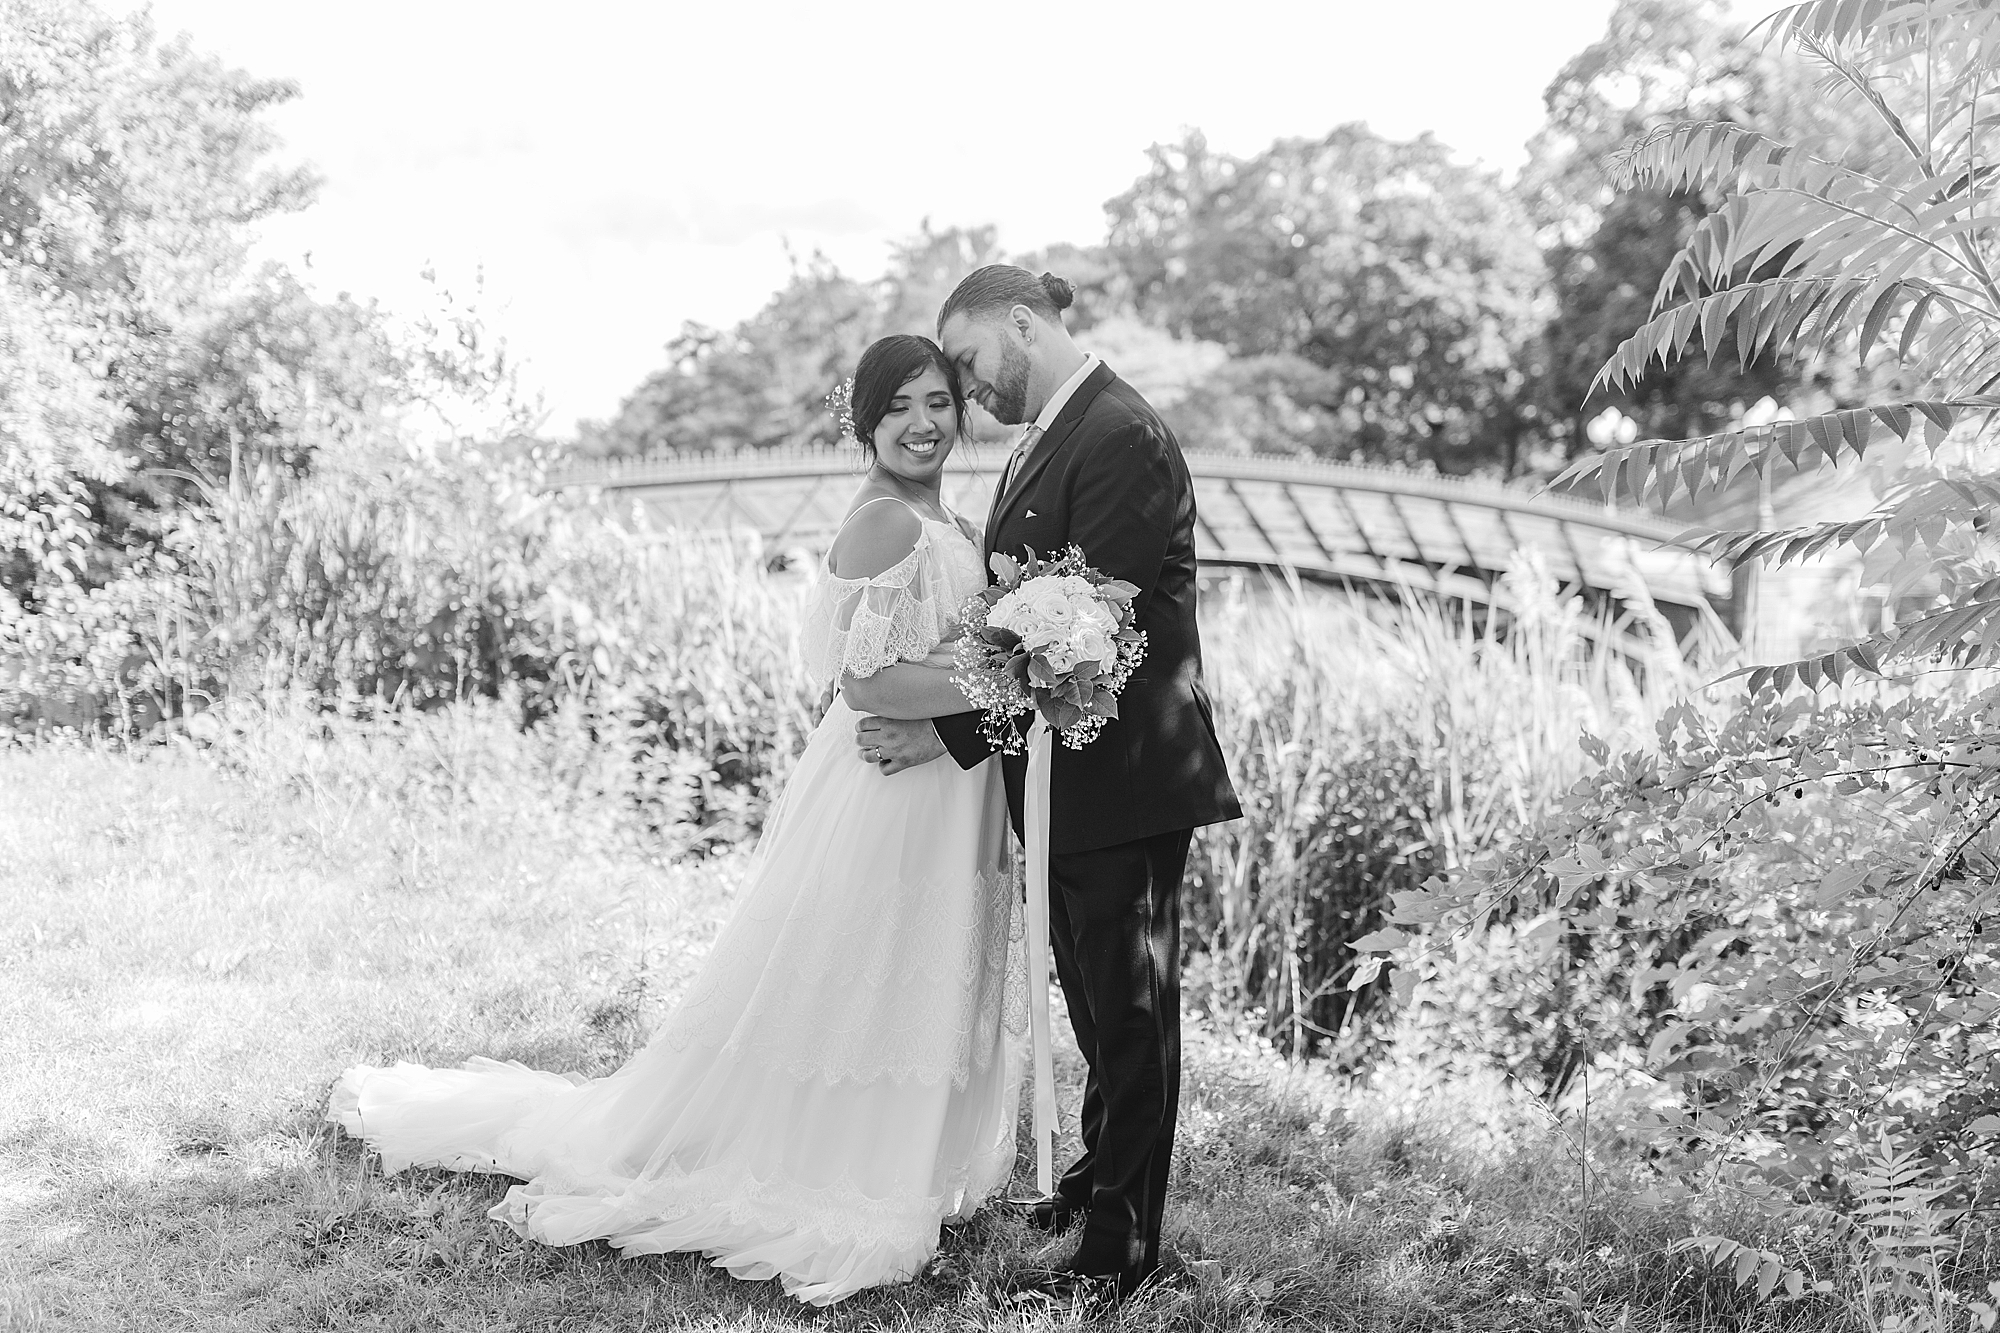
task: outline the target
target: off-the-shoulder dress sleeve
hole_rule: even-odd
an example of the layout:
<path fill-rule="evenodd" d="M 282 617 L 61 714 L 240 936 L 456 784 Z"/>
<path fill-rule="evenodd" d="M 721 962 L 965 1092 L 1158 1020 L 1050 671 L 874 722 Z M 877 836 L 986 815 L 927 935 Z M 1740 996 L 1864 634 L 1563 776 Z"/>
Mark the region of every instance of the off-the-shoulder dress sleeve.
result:
<path fill-rule="evenodd" d="M 800 641 L 806 664 L 816 684 L 836 683 L 844 675 L 867 677 L 897 662 L 920 662 L 954 631 L 956 609 L 949 584 L 933 555 L 931 533 L 926 525 L 909 555 L 881 573 L 865 579 L 843 579 L 823 569 L 812 591 Z"/>

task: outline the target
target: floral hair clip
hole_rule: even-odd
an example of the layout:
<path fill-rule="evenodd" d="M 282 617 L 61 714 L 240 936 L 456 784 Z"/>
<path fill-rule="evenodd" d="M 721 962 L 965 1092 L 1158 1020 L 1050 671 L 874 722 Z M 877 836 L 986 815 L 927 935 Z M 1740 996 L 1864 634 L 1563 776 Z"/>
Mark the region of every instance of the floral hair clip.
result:
<path fill-rule="evenodd" d="M 850 439 L 858 439 L 852 408 L 854 381 L 850 376 L 837 385 L 825 397 L 825 405 L 834 418 L 842 437 Z"/>

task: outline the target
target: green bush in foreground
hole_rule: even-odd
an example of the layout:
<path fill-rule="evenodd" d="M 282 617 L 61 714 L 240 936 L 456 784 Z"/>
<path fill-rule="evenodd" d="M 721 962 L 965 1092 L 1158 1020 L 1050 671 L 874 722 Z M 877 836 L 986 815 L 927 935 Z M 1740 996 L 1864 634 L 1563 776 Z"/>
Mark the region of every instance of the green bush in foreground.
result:
<path fill-rule="evenodd" d="M 1365 941 L 1420 977 L 1457 960 L 1503 919 L 1537 922 L 1515 945 L 1613 1001 L 1588 965 L 1612 957 L 1630 988 L 1591 1032 L 1600 1121 L 1649 1153 L 1664 1192 L 1727 1188 L 1785 1211 L 1812 1205 L 1867 1275 L 1862 1314 L 1879 1329 L 1992 1328 L 2000 1314 L 1970 1253 L 1999 1194 L 2000 952 L 1994 945 L 2000 881 L 2000 686 L 1991 670 L 2000 633 L 2000 555 L 1989 535 L 1996 496 L 1990 417 L 2000 365 L 2000 306 L 1991 177 L 1996 128 L 1984 112 L 2000 51 L 2000 13 L 1973 0 L 1921 4 L 1819 0 L 1774 15 L 1773 31 L 1822 63 L 1831 92 L 1887 131 L 1866 162 L 1834 162 L 1728 123 L 1676 125 L 1644 136 L 1623 157 L 1627 180 L 1663 188 L 1713 187 L 1729 197 L 1694 233 L 1661 284 L 1652 318 L 1620 348 L 1599 379 L 1621 384 L 1731 334 L 1739 351 L 1892 349 L 1910 399 L 1679 443 L 1646 441 L 1579 466 L 1607 491 L 1665 503 L 1684 488 L 1696 505 L 1748 468 L 1851 465 L 1869 451 L 1896 450 L 1895 484 L 1866 519 L 1777 532 L 1717 533 L 1712 545 L 1741 559 L 1786 561 L 1847 546 L 1889 565 L 1895 592 L 1923 609 L 1884 635 L 1808 661 L 1756 667 L 1743 687 L 1669 708 L 1644 750 L 1594 736 L 1584 742 L 1596 766 L 1523 836 L 1398 897 L 1392 918 L 1407 927 Z M 1782 1257 L 1711 1235 L 1695 1243 L 1763 1295 L 1806 1282 Z"/>

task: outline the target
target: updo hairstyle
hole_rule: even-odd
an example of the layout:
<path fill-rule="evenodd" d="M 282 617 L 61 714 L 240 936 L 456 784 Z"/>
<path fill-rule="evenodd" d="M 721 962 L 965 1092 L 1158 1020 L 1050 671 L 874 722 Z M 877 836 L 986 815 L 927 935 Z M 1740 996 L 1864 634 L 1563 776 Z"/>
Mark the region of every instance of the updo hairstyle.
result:
<path fill-rule="evenodd" d="M 1022 305 L 1045 320 L 1061 325 L 1060 312 L 1074 304 L 1075 291 L 1069 282 L 1047 271 L 1038 277 L 1015 265 L 995 264 L 979 268 L 961 280 L 941 307 L 938 317 L 939 331 L 955 315 L 980 316 Z"/>
<path fill-rule="evenodd" d="M 956 409 L 957 436 L 964 440 L 968 429 L 967 406 L 957 373 L 937 343 L 920 335 L 896 334 L 879 339 L 865 350 L 854 373 L 851 407 L 854 433 L 865 456 L 874 458 L 873 435 L 898 392 L 930 366 L 941 371 Z"/>

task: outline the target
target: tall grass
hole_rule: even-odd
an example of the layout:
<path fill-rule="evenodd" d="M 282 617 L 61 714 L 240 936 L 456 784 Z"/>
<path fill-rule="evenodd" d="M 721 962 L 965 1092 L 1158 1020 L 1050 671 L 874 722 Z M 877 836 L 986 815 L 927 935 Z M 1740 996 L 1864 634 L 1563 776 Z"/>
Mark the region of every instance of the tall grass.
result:
<path fill-rule="evenodd" d="M 804 578 L 768 571 L 753 540 L 622 530 L 568 501 L 538 491 L 534 476 L 467 456 L 330 472 L 300 482 L 272 476 L 239 479 L 179 528 L 171 559 L 105 593 L 107 611 L 65 660 L 130 728 L 149 719 L 213 730 L 198 717 L 222 699 L 305 697 L 348 714 L 427 710 L 465 699 L 503 700 L 528 727 L 559 717 L 610 756 L 622 805 L 666 859 L 721 850 L 751 839 L 808 733 L 818 700 L 795 645 Z M 1225 753 L 1246 805 L 1246 819 L 1201 834 L 1185 901 L 1195 1001 L 1222 1014 L 1251 1014 L 1264 1032 L 1302 1051 L 1351 1037 L 1370 1050 L 1374 1030 L 1356 1025 L 1378 990 L 1349 990 L 1352 940 L 1375 927 L 1388 897 L 1505 840 L 1546 809 L 1582 764 L 1576 737 L 1585 728 L 1615 743 L 1642 729 L 1684 679 L 1678 654 L 1615 637 L 1530 570 L 1507 589 L 1512 615 L 1487 621 L 1416 595 L 1391 609 L 1279 583 L 1224 585 L 1206 600 L 1206 644 Z"/>
<path fill-rule="evenodd" d="M 1390 897 L 1513 837 L 1553 803 L 1583 768 L 1580 733 L 1636 743 L 1691 676 L 1671 643 L 1619 636 L 1529 566 L 1505 588 L 1512 615 L 1475 620 L 1471 609 L 1413 595 L 1391 608 L 1312 593 L 1295 585 L 1236 586 L 1207 603 L 1204 640 L 1225 752 L 1244 801 L 1244 820 L 1203 831 L 1197 842 L 1185 914 L 1196 942 L 1195 993 L 1220 1012 L 1253 1014 L 1266 1033 L 1301 1051 L 1348 1043 L 1352 1055 L 1366 1054 L 1380 1035 L 1355 1025 L 1380 987 L 1349 990 L 1356 959 L 1345 945 L 1376 927 Z"/>

